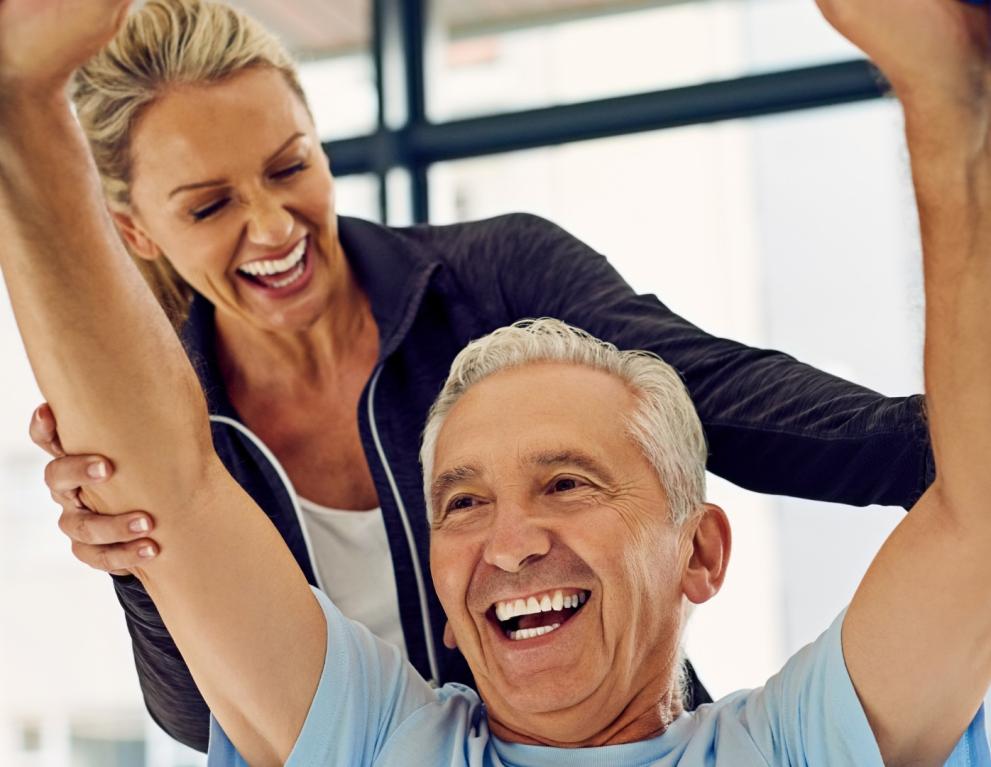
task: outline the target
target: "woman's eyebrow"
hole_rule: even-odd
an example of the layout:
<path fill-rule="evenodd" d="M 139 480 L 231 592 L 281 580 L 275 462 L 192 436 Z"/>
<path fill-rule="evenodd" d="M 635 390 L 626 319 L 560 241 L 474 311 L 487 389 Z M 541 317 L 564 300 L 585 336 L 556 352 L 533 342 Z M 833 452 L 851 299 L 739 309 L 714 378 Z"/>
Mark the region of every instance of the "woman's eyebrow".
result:
<path fill-rule="evenodd" d="M 175 188 L 168 194 L 168 200 L 180 193 L 200 189 L 224 185 L 227 182 L 223 179 L 215 179 L 206 181 L 185 184 Z M 265 160 L 265 166 L 270 163 L 290 146 L 294 142 L 306 136 L 303 132 L 296 132 Z"/>

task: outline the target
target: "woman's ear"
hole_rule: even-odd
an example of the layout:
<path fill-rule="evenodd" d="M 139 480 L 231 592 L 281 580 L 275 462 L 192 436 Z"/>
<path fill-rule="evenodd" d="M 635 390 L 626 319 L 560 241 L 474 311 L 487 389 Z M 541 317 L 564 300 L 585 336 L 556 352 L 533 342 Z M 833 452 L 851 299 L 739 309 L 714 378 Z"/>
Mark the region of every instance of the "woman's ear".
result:
<path fill-rule="evenodd" d="M 724 511 L 719 507 L 712 504 L 704 504 L 704 514 L 697 521 L 692 540 L 692 553 L 683 577 L 683 593 L 693 604 L 701 604 L 712 598 L 721 588 L 725 577 L 731 550 L 731 533 L 729 521 Z"/>
<path fill-rule="evenodd" d="M 155 260 L 161 256 L 161 251 L 144 231 L 131 213 L 120 211 L 111 211 L 111 215 L 121 236 L 135 255 L 143 259 L 151 261 Z"/>

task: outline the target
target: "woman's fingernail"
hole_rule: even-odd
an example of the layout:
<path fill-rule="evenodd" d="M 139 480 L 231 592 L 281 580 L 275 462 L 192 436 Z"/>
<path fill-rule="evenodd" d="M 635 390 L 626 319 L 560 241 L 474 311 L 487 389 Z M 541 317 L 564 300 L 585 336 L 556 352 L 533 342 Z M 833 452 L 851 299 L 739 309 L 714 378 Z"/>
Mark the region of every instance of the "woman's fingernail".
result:
<path fill-rule="evenodd" d="M 34 416 L 36 421 L 41 422 L 43 421 L 41 409 L 40 407 L 35 410 Z"/>
<path fill-rule="evenodd" d="M 150 527 L 148 520 L 145 518 L 139 518 L 131 521 L 129 524 L 129 531 L 136 533 L 144 533 L 149 531 Z"/>
<path fill-rule="evenodd" d="M 105 462 L 101 461 L 96 461 L 89 464 L 87 468 L 87 473 L 90 478 L 97 479 L 104 479 L 107 475 L 107 467 Z"/>
<path fill-rule="evenodd" d="M 157 554 L 153 546 L 147 545 L 139 548 L 138 553 L 139 557 L 144 558 L 152 558 Z"/>

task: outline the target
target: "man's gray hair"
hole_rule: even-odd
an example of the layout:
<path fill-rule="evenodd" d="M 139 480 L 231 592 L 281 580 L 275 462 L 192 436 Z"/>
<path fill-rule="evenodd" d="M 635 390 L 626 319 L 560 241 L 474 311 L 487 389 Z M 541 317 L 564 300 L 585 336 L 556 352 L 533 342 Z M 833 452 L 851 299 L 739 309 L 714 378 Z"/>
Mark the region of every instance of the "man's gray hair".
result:
<path fill-rule="evenodd" d="M 431 408 L 423 436 L 420 458 L 424 473 L 424 487 L 428 517 L 432 523 L 434 516 L 430 490 L 437 440 L 445 419 L 458 400 L 474 385 L 499 371 L 539 362 L 569 363 L 611 373 L 628 385 L 639 401 L 638 407 L 627 418 L 627 431 L 654 468 L 665 491 L 672 520 L 678 526 L 700 514 L 705 496 L 705 467 L 707 451 L 701 424 L 688 393 L 677 372 L 653 353 L 642 351 L 624 351 L 560 320 L 544 318 L 521 321 L 499 329 L 469 344 L 456 356 L 444 387 Z"/>

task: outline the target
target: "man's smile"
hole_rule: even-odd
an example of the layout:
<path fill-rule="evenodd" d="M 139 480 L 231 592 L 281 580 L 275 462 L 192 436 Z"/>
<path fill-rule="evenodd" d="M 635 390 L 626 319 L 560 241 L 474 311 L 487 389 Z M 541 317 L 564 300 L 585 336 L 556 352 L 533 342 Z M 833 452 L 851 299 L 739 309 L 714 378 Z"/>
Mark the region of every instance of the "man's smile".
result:
<path fill-rule="evenodd" d="M 579 611 L 592 593 L 583 589 L 565 588 L 545 591 L 524 597 L 511 598 L 494 602 L 487 613 L 489 619 L 496 622 L 506 637 L 513 642 L 533 639 L 551 633 L 559 628 Z"/>

